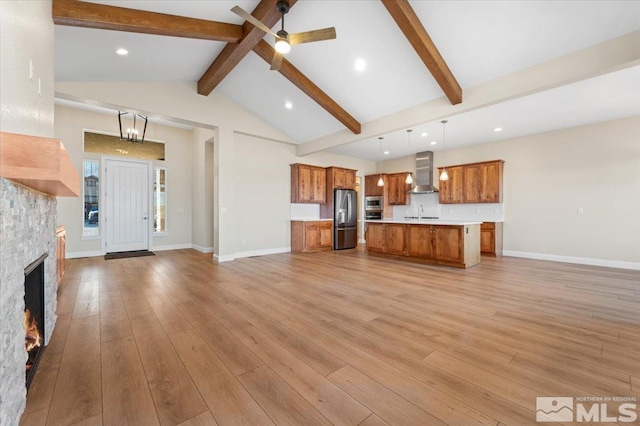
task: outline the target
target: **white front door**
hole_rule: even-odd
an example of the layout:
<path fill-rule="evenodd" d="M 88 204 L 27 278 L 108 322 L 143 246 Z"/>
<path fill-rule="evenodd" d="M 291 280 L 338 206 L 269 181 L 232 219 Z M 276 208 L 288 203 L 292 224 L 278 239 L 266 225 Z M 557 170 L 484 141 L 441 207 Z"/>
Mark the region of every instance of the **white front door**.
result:
<path fill-rule="evenodd" d="M 128 251 L 149 250 L 149 241 L 150 227 L 149 223 L 150 201 L 149 191 L 150 187 L 150 163 L 145 161 L 105 159 L 105 172 L 106 182 L 104 198 L 106 210 L 104 221 L 106 239 L 105 244 L 107 253 Z"/>

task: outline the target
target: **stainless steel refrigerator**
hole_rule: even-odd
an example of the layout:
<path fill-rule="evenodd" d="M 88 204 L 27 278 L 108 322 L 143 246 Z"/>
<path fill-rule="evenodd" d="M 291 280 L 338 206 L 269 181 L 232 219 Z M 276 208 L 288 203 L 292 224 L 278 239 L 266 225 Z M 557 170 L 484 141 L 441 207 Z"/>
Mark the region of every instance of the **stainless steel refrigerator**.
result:
<path fill-rule="evenodd" d="M 334 189 L 334 228 L 333 249 L 335 250 L 355 248 L 357 245 L 357 192 L 353 190 Z"/>

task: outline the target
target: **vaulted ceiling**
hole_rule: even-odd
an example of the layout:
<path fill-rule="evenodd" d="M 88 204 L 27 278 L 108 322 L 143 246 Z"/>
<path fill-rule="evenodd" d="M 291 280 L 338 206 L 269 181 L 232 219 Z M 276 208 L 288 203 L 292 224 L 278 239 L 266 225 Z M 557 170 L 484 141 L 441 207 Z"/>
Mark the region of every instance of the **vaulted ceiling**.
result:
<path fill-rule="evenodd" d="M 533 2 L 358 0 L 325 1 L 293 0 L 284 25 L 290 33 L 335 26 L 338 39 L 293 46 L 280 72 L 269 70 L 274 41 L 230 11 L 237 4 L 277 30 L 280 25 L 274 0 L 252 1 L 99 1 L 53 0 L 56 25 L 56 82 L 198 81 L 198 92 L 205 95 L 216 89 L 302 144 L 347 131 L 351 136 L 343 139 L 348 143 L 328 148 L 333 152 L 374 160 L 381 155 L 370 130 L 358 138 L 362 125 L 443 97 L 451 105 L 465 102 L 465 90 L 640 29 L 640 1 L 538 1 Z M 532 94 L 533 98 L 522 97 L 460 114 L 458 127 L 460 144 L 469 144 L 640 114 L 640 65 L 590 79 Z M 440 148 L 429 144 L 441 140 L 438 121 L 426 118 L 424 123 L 414 122 L 412 151 Z M 407 155 L 406 132 L 396 128 L 376 129 L 394 149 L 392 156 Z M 447 142 L 455 144 L 456 130 L 450 125 Z M 114 51 L 122 46 L 130 51 L 126 57 L 118 57 Z M 163 19 L 154 13 L 177 15 L 184 18 Z M 490 134 L 497 125 L 506 128 L 502 135 Z M 367 64 L 361 72 L 354 68 L 357 60 Z M 293 107 L 286 110 L 284 102 L 290 102 Z M 527 112 L 528 121 L 518 111 Z M 421 132 L 431 135 L 420 139 Z"/>

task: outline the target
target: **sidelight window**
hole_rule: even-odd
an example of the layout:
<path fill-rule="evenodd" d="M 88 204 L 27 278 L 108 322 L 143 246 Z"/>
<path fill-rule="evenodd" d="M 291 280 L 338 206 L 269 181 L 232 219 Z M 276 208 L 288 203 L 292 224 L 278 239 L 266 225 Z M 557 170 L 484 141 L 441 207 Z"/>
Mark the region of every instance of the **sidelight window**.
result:
<path fill-rule="evenodd" d="M 99 161 L 95 160 L 83 160 L 83 173 L 84 183 L 83 187 L 84 197 L 83 226 L 83 237 L 99 237 Z"/>
<path fill-rule="evenodd" d="M 154 217 L 154 233 L 159 234 L 167 233 L 166 224 L 166 169 L 157 167 L 158 168 L 154 168 L 153 201 Z"/>

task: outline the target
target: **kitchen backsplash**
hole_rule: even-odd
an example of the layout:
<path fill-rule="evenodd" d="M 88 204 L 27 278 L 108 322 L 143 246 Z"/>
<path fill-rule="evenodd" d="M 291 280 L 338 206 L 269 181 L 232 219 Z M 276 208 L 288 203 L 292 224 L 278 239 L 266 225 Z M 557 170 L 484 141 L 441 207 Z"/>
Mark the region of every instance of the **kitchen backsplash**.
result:
<path fill-rule="evenodd" d="M 504 221 L 504 203 L 461 204 L 439 204 L 439 196 L 437 192 L 432 194 L 415 194 L 411 196 L 411 205 L 393 207 L 393 218 L 397 219 L 401 219 L 408 216 L 418 216 L 418 210 L 422 204 L 422 216 L 436 217 L 447 220 L 466 220 L 489 221 Z"/>
<path fill-rule="evenodd" d="M 319 219 L 320 215 L 320 208 L 319 204 L 310 204 L 294 203 L 290 203 L 290 219 L 299 219 L 312 220 Z"/>

